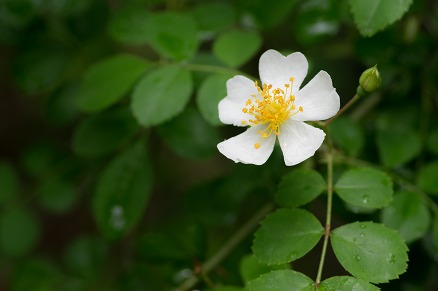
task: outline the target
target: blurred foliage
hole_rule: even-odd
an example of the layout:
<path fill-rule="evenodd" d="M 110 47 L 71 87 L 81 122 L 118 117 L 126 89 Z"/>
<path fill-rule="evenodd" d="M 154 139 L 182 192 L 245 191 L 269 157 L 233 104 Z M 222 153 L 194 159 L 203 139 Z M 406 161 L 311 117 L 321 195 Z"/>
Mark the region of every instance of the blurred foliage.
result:
<path fill-rule="evenodd" d="M 330 124 L 330 136 L 335 148 L 334 180 L 336 193 L 333 203 L 333 247 L 339 261 L 331 253 L 327 258 L 320 290 L 377 290 L 371 283 L 385 282 L 404 272 L 404 247 L 390 228 L 395 229 L 409 245 L 409 268 L 399 279 L 377 286 L 383 290 L 436 290 L 438 283 L 438 49 L 438 2 L 430 0 L 313 0 L 309 1 L 225 0 L 0 0 L 0 113 L 0 290 L 13 291 L 87 290 L 132 291 L 188 290 L 195 284 L 199 290 L 231 291 L 242 290 L 265 290 L 273 281 L 284 290 L 312 290 L 320 253 L 320 246 L 309 252 L 322 236 L 326 202 L 326 183 L 325 146 L 311 159 L 292 169 L 284 165 L 279 149 L 275 150 L 269 161 L 261 167 L 234 164 L 216 152 L 216 143 L 240 131 L 236 128 L 219 126 L 217 104 L 226 94 L 226 80 L 239 73 L 257 79 L 258 57 L 266 50 L 271 48 L 287 53 L 301 50 L 309 60 L 309 76 L 323 69 L 329 73 L 344 105 L 355 95 L 361 72 L 377 63 L 383 80 L 379 91 L 362 98 L 341 117 Z M 391 244 L 382 247 L 390 256 L 358 261 L 356 251 L 365 256 L 382 237 L 388 237 Z M 358 250 L 349 239 L 361 231 L 357 220 L 382 222 L 385 226 L 367 221 L 367 238 Z M 257 231 L 258 222 L 272 209 L 273 203 L 285 208 L 273 211 Z M 391 252 L 402 260 L 395 264 Z"/>

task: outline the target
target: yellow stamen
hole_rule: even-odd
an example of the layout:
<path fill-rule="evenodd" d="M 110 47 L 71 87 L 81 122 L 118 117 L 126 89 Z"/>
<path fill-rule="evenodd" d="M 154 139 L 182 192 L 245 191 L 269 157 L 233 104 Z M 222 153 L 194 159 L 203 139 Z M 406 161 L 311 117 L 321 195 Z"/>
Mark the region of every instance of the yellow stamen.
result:
<path fill-rule="evenodd" d="M 292 90 L 294 79 L 293 77 L 290 78 L 291 84 L 284 84 L 284 88 L 275 88 L 270 84 L 263 84 L 262 88 L 259 87 L 256 80 L 254 84 L 259 94 L 250 96 L 256 100 L 249 99 L 246 101 L 246 105 L 242 110 L 242 112 L 252 115 L 254 117 L 248 120 L 249 125 L 267 124 L 266 128 L 257 132 L 263 138 L 267 138 L 273 133 L 279 136 L 280 132 L 280 127 L 286 120 L 304 110 L 302 106 L 297 109 L 294 104 L 295 100 L 295 96 L 292 94 Z M 253 145 L 256 149 L 260 148 L 260 142 Z M 245 124 L 243 120 L 241 124 Z"/>

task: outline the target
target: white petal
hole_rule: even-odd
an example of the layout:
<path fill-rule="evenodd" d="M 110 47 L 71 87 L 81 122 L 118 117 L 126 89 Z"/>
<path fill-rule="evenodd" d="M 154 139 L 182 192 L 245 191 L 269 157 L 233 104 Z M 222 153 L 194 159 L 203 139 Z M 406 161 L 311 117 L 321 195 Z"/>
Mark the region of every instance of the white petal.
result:
<path fill-rule="evenodd" d="M 278 136 L 280 145 L 283 152 L 285 164 L 289 166 L 295 165 L 305 160 L 314 155 L 315 151 L 320 147 L 325 137 L 325 133 L 321 130 L 305 123 L 289 120 L 282 125 L 280 135 Z"/>
<path fill-rule="evenodd" d="M 295 95 L 296 99 L 295 103 L 296 107 L 302 106 L 304 110 L 293 116 L 291 119 L 299 121 L 314 121 L 327 119 L 335 115 L 339 111 L 340 105 L 340 98 L 332 84 L 332 80 L 328 73 L 324 71 L 320 71 L 314 78 L 299 91 Z"/>
<path fill-rule="evenodd" d="M 291 76 L 295 78 L 293 85 L 292 92 L 297 92 L 307 73 L 308 67 L 308 63 L 304 55 L 299 52 L 292 53 L 286 57 L 274 50 L 268 50 L 260 57 L 259 66 L 259 72 L 262 83 L 272 84 L 274 88 L 284 88 L 284 84 L 289 84 Z"/>
<path fill-rule="evenodd" d="M 267 127 L 263 125 L 249 127 L 245 132 L 218 144 L 217 147 L 220 152 L 228 158 L 237 163 L 240 162 L 246 164 L 251 164 L 260 165 L 264 164 L 272 153 L 275 143 L 276 135 L 272 134 L 268 138 L 263 138 L 256 132 Z M 260 148 L 256 149 L 254 145 L 260 143 Z"/>
<path fill-rule="evenodd" d="M 258 93 L 253 81 L 243 76 L 237 75 L 227 81 L 226 85 L 227 89 L 227 96 L 219 102 L 218 108 L 219 114 L 219 118 L 223 124 L 232 124 L 236 126 L 246 126 L 241 122 L 252 118 L 252 116 L 248 114 L 242 112 L 242 110 L 245 106 L 247 100 L 250 99 L 252 94 L 258 96 L 257 93 Z"/>

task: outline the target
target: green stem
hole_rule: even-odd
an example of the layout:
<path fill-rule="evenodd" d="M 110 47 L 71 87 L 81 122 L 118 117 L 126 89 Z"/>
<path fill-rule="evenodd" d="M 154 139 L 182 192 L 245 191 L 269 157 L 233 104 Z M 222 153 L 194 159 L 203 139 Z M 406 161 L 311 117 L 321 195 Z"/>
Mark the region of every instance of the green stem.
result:
<path fill-rule="evenodd" d="M 327 167 L 327 210 L 326 217 L 325 232 L 322 251 L 319 264 L 318 271 L 315 283 L 315 291 L 320 283 L 327 250 L 331 227 L 332 206 L 333 198 L 333 147 L 332 142 L 328 134 L 328 138 Z"/>
<path fill-rule="evenodd" d="M 175 291 L 185 291 L 189 290 L 198 283 L 200 277 L 204 276 L 217 266 L 223 259 L 227 257 L 230 252 L 244 239 L 249 235 L 258 224 L 267 214 L 273 210 L 273 204 L 268 204 L 261 209 L 248 221 L 209 259 L 202 265 L 202 273 L 197 276 L 193 275 L 181 284 Z"/>
<path fill-rule="evenodd" d="M 323 123 L 324 126 L 326 126 L 328 125 L 334 120 L 341 115 L 349 108 L 355 103 L 359 100 L 360 97 L 359 94 L 356 94 L 353 98 L 348 101 L 347 104 L 346 104 L 339 110 L 337 114 L 328 120 Z"/>

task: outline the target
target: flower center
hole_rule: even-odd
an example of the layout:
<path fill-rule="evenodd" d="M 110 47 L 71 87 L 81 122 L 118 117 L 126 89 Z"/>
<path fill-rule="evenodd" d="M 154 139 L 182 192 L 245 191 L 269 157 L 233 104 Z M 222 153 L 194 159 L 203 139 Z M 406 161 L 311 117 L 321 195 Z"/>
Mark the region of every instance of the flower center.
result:
<path fill-rule="evenodd" d="M 294 105 L 295 97 L 292 93 L 292 86 L 294 79 L 293 77 L 290 78 L 291 84 L 284 84 L 284 90 L 281 88 L 272 89 L 272 85 L 264 84 L 262 90 L 258 85 L 257 81 L 254 82 L 261 100 L 255 94 L 251 95 L 252 98 L 248 99 L 245 106 L 242 110 L 242 112 L 252 115 L 254 118 L 242 121 L 242 124 L 256 125 L 267 124 L 267 127 L 263 130 L 258 131 L 262 138 L 267 138 L 273 133 L 278 136 L 280 133 L 280 127 L 286 120 L 300 112 L 304 112 L 301 106 L 298 108 Z M 254 145 L 256 149 L 260 148 L 260 143 L 255 143 Z"/>

